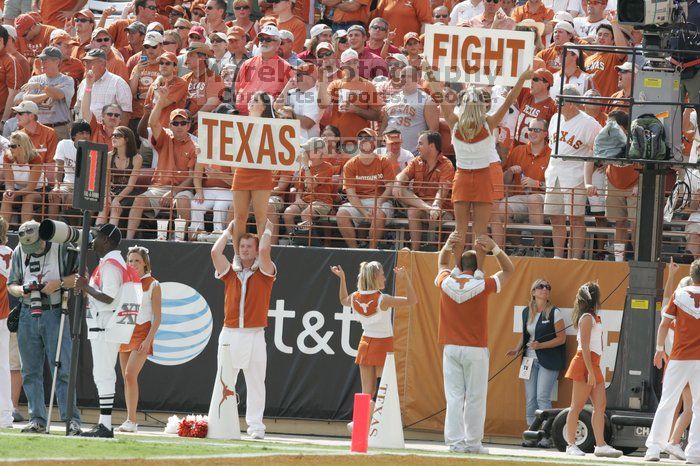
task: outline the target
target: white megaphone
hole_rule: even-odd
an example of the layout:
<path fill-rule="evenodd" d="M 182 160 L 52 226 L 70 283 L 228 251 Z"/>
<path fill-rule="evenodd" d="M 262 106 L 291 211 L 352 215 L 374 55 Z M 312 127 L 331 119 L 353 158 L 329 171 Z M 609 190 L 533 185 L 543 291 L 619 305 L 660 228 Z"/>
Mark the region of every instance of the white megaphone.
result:
<path fill-rule="evenodd" d="M 388 352 L 386 359 L 371 419 L 369 431 L 369 448 L 386 448 L 401 449 L 405 448 L 396 374 L 394 354 Z"/>
<path fill-rule="evenodd" d="M 230 345 L 225 344 L 218 347 L 218 367 L 210 406 L 208 416 L 208 425 L 207 438 L 231 440 L 241 440 L 240 426 L 238 412 L 238 397 L 235 391 L 235 386 L 234 371 L 231 362 L 230 349 Z"/>

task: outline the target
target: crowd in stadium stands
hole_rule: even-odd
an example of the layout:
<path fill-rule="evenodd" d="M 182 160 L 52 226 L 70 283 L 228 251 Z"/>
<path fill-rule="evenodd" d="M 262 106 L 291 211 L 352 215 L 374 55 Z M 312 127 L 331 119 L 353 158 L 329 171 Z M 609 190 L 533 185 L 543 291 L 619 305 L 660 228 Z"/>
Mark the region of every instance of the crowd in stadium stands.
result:
<path fill-rule="evenodd" d="M 536 51 L 530 88 L 523 89 L 502 117 L 494 134 L 499 161 L 490 166 L 494 190 L 490 227 L 497 244 L 542 257 L 548 229 L 536 230 L 529 251 L 506 226 L 514 223 L 551 224 L 554 256 L 582 257 L 586 213 L 595 217 L 596 225 L 615 225 L 610 258 L 624 260 L 634 234 L 638 176 L 635 166 L 601 166 L 584 175 L 584 164 L 550 158 L 556 140 L 576 147 L 576 155 L 593 155 L 593 140 L 610 117 L 627 126 L 626 106 L 612 99 L 608 106 L 564 104 L 561 111 L 562 130 L 557 134 L 557 97 L 563 79 L 568 95 L 628 98 L 634 64 L 630 55 L 569 49 L 563 58 L 564 44 L 641 46 L 642 32 L 617 23 L 615 0 L 376 0 L 138 0 L 127 4 L 119 16 L 112 5 L 99 15 L 87 8 L 84 0 L 44 0 L 39 2 L 0 0 L 5 16 L 0 31 L 0 116 L 3 194 L 0 213 L 13 227 L 31 218 L 56 217 L 70 211 L 75 173 L 76 141 L 85 140 L 106 144 L 109 149 L 109 193 L 97 222 L 118 225 L 129 239 L 142 234 L 144 219 L 162 218 L 164 212 L 184 220 L 186 239 L 195 240 L 218 234 L 234 217 L 231 167 L 197 164 L 197 117 L 198 111 L 300 120 L 302 148 L 298 171 L 274 174 L 272 186 L 249 186 L 250 193 L 272 191 L 265 211 L 275 226 L 275 241 L 309 233 L 321 220 L 335 223 L 347 246 L 378 246 L 397 217 L 407 219 L 411 248 L 419 250 L 430 234 L 453 221 L 454 135 L 444 117 L 467 84 L 428 83 L 423 56 L 423 29 L 428 24 L 531 31 Z M 509 89 L 495 86 L 479 89 L 491 115 L 508 101 Z M 687 228 L 688 252 L 700 256 L 700 224 L 692 220 Z M 696 137 L 697 115 L 688 108 L 683 127 L 690 140 Z M 253 210 L 264 209 L 252 197 Z"/>

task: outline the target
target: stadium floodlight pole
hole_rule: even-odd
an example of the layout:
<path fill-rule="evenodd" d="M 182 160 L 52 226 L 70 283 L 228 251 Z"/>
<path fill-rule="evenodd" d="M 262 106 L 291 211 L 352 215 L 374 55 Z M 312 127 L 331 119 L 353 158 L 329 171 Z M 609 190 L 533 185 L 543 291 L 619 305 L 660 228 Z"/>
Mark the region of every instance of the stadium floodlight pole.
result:
<path fill-rule="evenodd" d="M 80 338 L 84 317 L 85 304 L 86 300 L 83 293 L 79 293 L 75 298 L 71 337 L 72 343 L 70 369 L 66 405 L 66 435 L 69 435 L 70 425 L 75 407 L 75 395 L 78 369 L 78 365 L 80 345 Z M 84 276 L 87 268 L 86 258 L 90 240 L 90 234 L 91 212 L 87 210 L 83 211 L 81 240 L 78 264 L 78 277 Z"/>

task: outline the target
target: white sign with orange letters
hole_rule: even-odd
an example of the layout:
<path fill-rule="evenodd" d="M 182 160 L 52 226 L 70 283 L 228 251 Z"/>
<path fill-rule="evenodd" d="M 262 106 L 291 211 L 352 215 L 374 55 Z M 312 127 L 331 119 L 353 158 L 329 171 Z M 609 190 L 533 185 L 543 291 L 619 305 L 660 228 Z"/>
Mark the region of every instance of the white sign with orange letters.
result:
<path fill-rule="evenodd" d="M 198 153 L 198 163 L 267 170 L 293 171 L 298 164 L 296 160 L 300 145 L 299 137 L 301 129 L 299 120 L 264 118 L 200 112 L 198 118 L 199 155 Z"/>
<path fill-rule="evenodd" d="M 424 56 L 435 72 L 436 79 L 440 81 L 488 85 L 514 86 L 519 76 L 533 64 L 535 49 L 533 32 L 461 27 L 438 25 L 429 25 L 425 27 Z"/>

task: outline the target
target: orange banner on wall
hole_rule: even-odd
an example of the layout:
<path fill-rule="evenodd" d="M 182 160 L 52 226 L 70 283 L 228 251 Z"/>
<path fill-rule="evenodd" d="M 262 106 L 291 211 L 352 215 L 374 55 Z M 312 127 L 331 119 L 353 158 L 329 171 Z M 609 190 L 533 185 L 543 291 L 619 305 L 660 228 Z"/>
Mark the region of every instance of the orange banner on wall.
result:
<path fill-rule="evenodd" d="M 512 259 L 517 271 L 499 294 L 492 295 L 489 301 L 489 322 L 490 377 L 487 406 L 486 434 L 494 436 L 520 436 L 526 428 L 524 386 L 518 376 L 520 361 L 506 356 L 506 352 L 516 346 L 521 338 L 521 310 L 528 304 L 531 286 L 535 279 L 544 278 L 552 284 L 551 297 L 553 304 L 561 309 L 568 325 L 576 291 L 581 284 L 591 280 L 599 282 L 603 298 L 607 297 L 600 312 L 604 327 L 605 352 L 602 361 L 607 383 L 612 378 L 627 287 L 628 267 L 626 263 L 591 261 L 576 261 L 517 257 Z M 437 342 L 439 307 L 439 292 L 433 283 L 437 272 L 437 254 L 401 251 L 396 264 L 408 268 L 419 302 L 408 312 L 396 312 L 394 319 L 394 339 L 398 381 L 404 426 L 418 429 L 443 431 L 445 402 L 442 379 L 442 349 Z M 571 385 L 561 373 L 554 407 L 567 407 L 570 401 Z M 567 354 L 570 361 L 576 348 L 575 332 L 572 326 L 567 331 Z M 487 276 L 499 270 L 494 257 L 487 257 L 485 268 Z M 687 265 L 677 273 L 678 281 L 687 274 Z M 397 283 L 396 295 L 404 295 L 403 284 Z M 495 374 L 507 365 L 501 373 Z"/>

